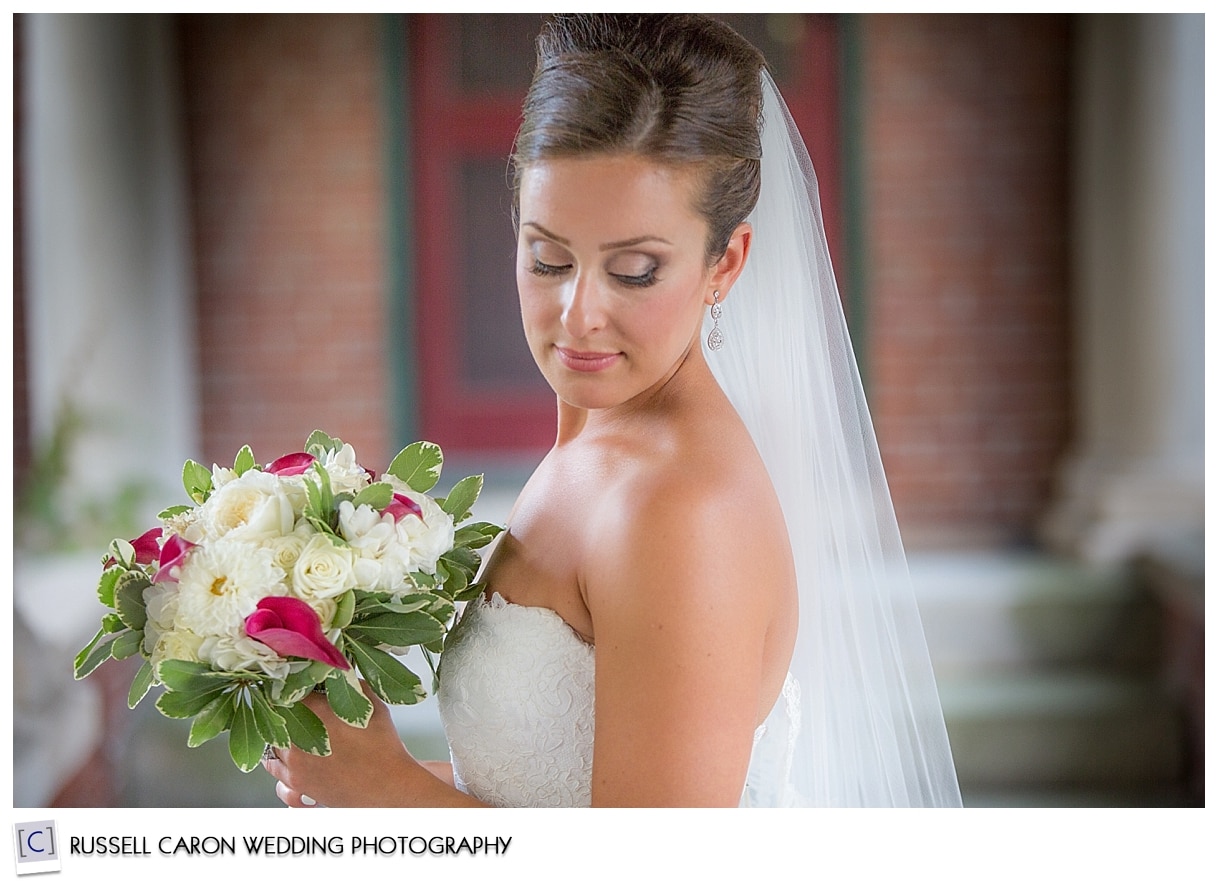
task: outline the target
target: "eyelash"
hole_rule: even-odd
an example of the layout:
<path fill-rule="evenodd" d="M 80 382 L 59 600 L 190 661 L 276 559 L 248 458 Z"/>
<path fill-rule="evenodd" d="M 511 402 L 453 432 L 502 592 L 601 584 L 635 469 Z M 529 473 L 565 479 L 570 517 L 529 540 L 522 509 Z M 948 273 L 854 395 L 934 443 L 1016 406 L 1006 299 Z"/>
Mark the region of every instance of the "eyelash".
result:
<path fill-rule="evenodd" d="M 628 287 L 645 288 L 655 284 L 658 280 L 656 276 L 656 268 L 652 267 L 644 274 L 635 276 L 627 275 L 611 274 L 618 282 Z M 529 271 L 540 277 L 550 277 L 563 274 L 570 269 L 570 265 L 555 266 L 547 264 L 535 259 Z"/>

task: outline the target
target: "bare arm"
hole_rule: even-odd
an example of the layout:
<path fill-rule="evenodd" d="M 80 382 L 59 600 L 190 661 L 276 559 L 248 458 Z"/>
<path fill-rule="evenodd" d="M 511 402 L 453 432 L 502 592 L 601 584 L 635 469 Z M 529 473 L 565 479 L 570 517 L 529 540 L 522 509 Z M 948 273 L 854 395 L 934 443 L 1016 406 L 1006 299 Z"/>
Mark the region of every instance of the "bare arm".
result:
<path fill-rule="evenodd" d="M 747 503 L 728 510 L 695 489 L 658 488 L 641 509 L 622 514 L 620 529 L 609 528 L 588 576 L 586 591 L 597 645 L 593 805 L 738 805 L 748 765 L 761 697 L 765 640 L 779 585 L 789 578 L 784 533 L 776 546 L 772 520 L 747 510 Z"/>

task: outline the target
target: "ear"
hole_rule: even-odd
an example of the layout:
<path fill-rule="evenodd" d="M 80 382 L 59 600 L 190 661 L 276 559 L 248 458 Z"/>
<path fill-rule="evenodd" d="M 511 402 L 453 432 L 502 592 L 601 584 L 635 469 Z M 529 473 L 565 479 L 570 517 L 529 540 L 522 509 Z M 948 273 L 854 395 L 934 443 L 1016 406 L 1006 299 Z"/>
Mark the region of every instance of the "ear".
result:
<path fill-rule="evenodd" d="M 708 290 L 704 300 L 709 306 L 713 301 L 713 291 L 718 290 L 720 303 L 726 298 L 745 265 L 751 246 L 752 229 L 750 224 L 742 223 L 734 230 L 724 253 L 713 266 L 708 281 Z"/>

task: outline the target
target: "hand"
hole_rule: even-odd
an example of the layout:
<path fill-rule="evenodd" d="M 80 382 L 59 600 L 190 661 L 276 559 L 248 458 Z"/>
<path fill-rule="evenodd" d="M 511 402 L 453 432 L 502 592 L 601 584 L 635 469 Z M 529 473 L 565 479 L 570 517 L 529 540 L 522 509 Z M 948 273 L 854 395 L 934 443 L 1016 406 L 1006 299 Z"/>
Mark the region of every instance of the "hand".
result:
<path fill-rule="evenodd" d="M 262 765 L 277 780 L 276 794 L 288 807 L 402 805 L 415 777 L 420 774 L 431 780 L 431 775 L 411 757 L 397 734 L 388 707 L 372 693 L 367 683 L 362 683 L 363 690 L 374 706 L 367 728 L 361 729 L 346 724 L 333 713 L 324 695 L 313 692 L 304 702 L 325 724 L 330 740 L 331 754 L 324 757 L 314 756 L 298 748 L 275 748 L 271 757 L 264 757 Z"/>

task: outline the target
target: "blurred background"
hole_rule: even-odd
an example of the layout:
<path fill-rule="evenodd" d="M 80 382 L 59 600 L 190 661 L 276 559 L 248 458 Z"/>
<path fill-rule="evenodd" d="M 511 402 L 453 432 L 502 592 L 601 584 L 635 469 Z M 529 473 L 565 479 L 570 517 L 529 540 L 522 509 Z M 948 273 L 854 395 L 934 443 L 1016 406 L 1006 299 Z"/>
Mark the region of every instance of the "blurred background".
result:
<path fill-rule="evenodd" d="M 14 613 L 14 806 L 276 805 L 269 776 L 234 771 L 223 740 L 188 751 L 185 724 L 124 703 L 133 669 L 112 661 L 83 683 L 72 682 L 70 660 L 96 629 L 98 558 L 111 538 L 141 534 L 161 508 L 184 500 L 178 477 L 185 458 L 228 464 L 246 442 L 261 462 L 299 448 L 314 427 L 344 438 L 375 469 L 406 443 L 424 437 L 444 446 L 449 479 L 486 472 L 480 518 L 503 521 L 515 494 L 552 439 L 554 399 L 531 362 L 517 316 L 506 160 L 531 72 L 539 15 L 15 15 L 14 467 L 16 482 Z M 1199 15 L 770 15 L 724 16 L 766 53 L 816 162 L 830 243 L 931 646 L 966 805 L 1201 805 L 1204 801 L 1203 297 L 1204 19 Z M 406 743 L 423 759 L 447 756 L 432 701 L 396 715 Z"/>

